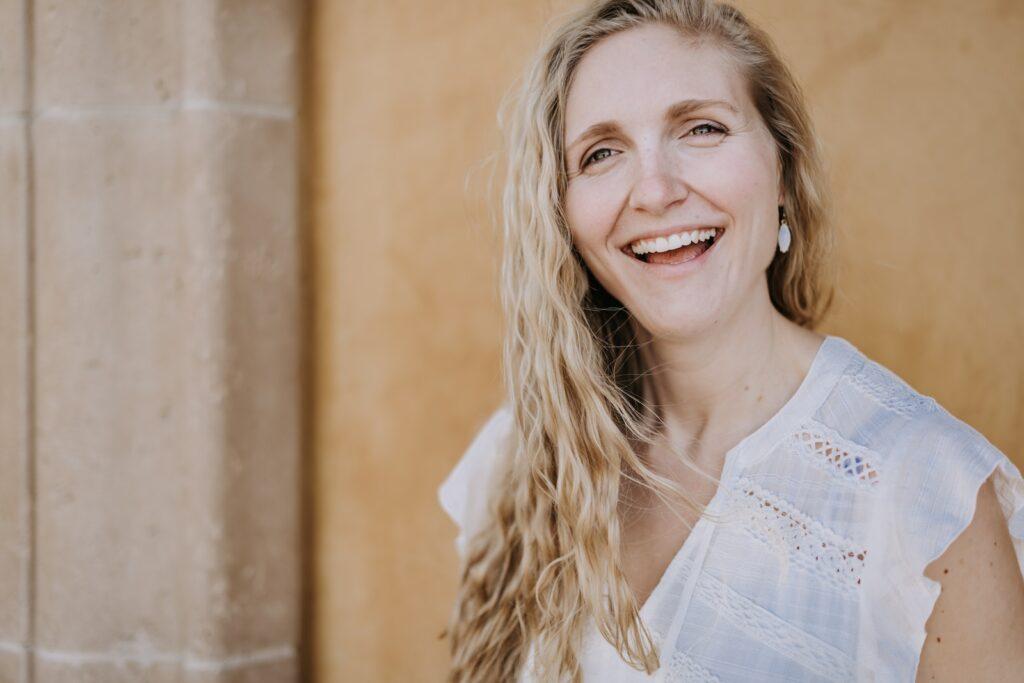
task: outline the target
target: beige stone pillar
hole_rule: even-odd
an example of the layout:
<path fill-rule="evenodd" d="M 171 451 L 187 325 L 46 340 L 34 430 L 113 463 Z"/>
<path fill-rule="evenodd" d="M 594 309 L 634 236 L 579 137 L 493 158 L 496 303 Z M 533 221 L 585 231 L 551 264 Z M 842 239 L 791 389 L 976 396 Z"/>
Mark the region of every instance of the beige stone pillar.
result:
<path fill-rule="evenodd" d="M 302 3 L 285 0 L 149 0 L 144 3 L 98 0 L 64 3 L 0 0 L 0 487 L 0 682 L 287 681 L 299 680 L 301 568 L 301 302 L 297 148 L 299 43 Z"/>
<path fill-rule="evenodd" d="M 30 543 L 28 530 L 29 496 L 28 464 L 30 453 L 28 434 L 29 336 L 27 225 L 28 184 L 27 179 L 27 125 L 22 115 L 26 94 L 24 59 L 23 10 L 19 1 L 0 0 L 0 460 L 0 681 L 25 681 L 25 655 L 29 618 L 27 607 L 31 586 L 28 578 Z"/>

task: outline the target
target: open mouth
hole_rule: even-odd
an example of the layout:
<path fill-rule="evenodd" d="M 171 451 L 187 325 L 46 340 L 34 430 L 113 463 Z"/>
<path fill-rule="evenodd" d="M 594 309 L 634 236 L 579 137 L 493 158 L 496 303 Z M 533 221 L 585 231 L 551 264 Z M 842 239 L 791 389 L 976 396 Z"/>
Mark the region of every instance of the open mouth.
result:
<path fill-rule="evenodd" d="M 662 239 L 658 245 L 649 241 L 640 243 L 637 247 L 642 253 L 636 253 L 633 245 L 629 245 L 623 249 L 628 255 L 646 264 L 665 265 L 675 265 L 696 259 L 712 248 L 720 238 L 724 230 L 718 227 L 711 229 L 713 233 L 693 243 L 676 246 L 674 242 Z"/>

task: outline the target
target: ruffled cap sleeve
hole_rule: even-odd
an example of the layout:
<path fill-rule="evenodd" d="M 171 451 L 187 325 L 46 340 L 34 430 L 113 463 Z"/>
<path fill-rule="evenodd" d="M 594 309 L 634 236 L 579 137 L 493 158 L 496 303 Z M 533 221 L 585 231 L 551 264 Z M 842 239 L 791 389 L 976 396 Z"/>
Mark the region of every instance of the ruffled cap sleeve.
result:
<path fill-rule="evenodd" d="M 507 452 L 504 441 L 511 431 L 512 415 L 510 408 L 503 404 L 494 412 L 477 432 L 466 450 L 438 489 L 439 504 L 460 529 L 455 541 L 455 547 L 460 557 L 465 557 L 468 539 L 482 527 L 486 518 L 489 495 L 494 485 L 493 476 L 496 471 L 499 459 Z"/>
<path fill-rule="evenodd" d="M 913 584 L 907 594 L 912 621 L 923 625 L 930 614 L 941 589 L 939 584 L 923 574 L 926 567 L 943 553 L 973 520 L 980 486 L 991 476 L 1002 513 L 1006 521 L 1020 569 L 1024 576 L 1024 478 L 1012 461 L 976 430 L 941 408 L 908 426 L 894 483 L 891 518 L 894 541 Z"/>

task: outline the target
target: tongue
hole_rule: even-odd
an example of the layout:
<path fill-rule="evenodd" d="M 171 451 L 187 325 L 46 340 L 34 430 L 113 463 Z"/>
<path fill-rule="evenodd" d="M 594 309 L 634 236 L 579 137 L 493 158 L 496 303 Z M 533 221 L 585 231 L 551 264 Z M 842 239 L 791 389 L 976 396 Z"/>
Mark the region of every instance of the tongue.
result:
<path fill-rule="evenodd" d="M 676 264 L 691 260 L 699 256 L 707 249 L 709 245 L 708 241 L 702 241 L 695 244 L 687 245 L 681 247 L 670 251 L 657 253 L 649 253 L 647 263 L 662 264 Z"/>

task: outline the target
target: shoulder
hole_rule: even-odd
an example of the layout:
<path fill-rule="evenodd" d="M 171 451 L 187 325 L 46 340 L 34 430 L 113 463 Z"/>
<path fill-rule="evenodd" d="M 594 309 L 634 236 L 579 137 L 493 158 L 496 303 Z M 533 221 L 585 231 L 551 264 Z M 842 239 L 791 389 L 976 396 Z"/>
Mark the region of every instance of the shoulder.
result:
<path fill-rule="evenodd" d="M 910 598 L 906 607 L 915 630 L 923 627 L 923 643 L 917 680 L 956 680 L 971 675 L 987 680 L 1010 680 L 1009 672 L 1024 669 L 1024 643 L 1019 626 L 1024 622 L 1024 481 L 1018 468 L 980 432 L 936 404 L 932 410 L 922 411 L 906 422 L 892 453 L 893 475 L 889 483 L 890 503 L 890 531 L 909 582 L 903 586 Z"/>
<path fill-rule="evenodd" d="M 926 636 L 919 667 L 919 680 L 956 680 L 976 677 L 985 680 L 1012 680 L 1024 667 L 1024 636 L 1020 630 L 1024 620 L 1024 583 L 1021 560 L 1018 556 L 997 491 L 1000 472 L 995 472 L 979 489 L 973 518 L 968 526 L 937 559 L 926 568 L 926 576 L 941 585 L 941 591 L 926 625 Z"/>
<path fill-rule="evenodd" d="M 884 455 L 885 477 L 882 527 L 894 563 L 884 567 L 889 580 L 898 587 L 883 612 L 905 626 L 913 642 L 921 645 L 917 680 L 957 680 L 971 675 L 986 680 L 1012 680 L 1010 673 L 1024 668 L 1024 637 L 1020 636 L 1024 615 L 1024 479 L 1012 461 L 975 428 L 956 417 L 932 398 L 919 393 L 893 371 L 865 357 L 854 367 L 850 382 L 859 396 L 871 398 L 870 405 L 857 412 L 857 428 L 872 438 L 874 447 Z M 868 405 L 844 395 L 843 405 Z"/>
<path fill-rule="evenodd" d="M 950 520 L 937 501 L 944 501 L 964 511 L 973 506 L 973 498 L 964 501 L 965 494 L 974 494 L 984 479 L 1004 456 L 982 434 L 951 414 L 933 398 L 921 393 L 894 371 L 851 346 L 854 351 L 845 365 L 836 387 L 815 414 L 814 419 L 828 426 L 845 439 L 868 451 L 869 461 L 879 475 L 877 493 L 885 497 L 891 515 L 899 515 L 909 537 L 918 537 L 920 529 Z"/>
<path fill-rule="evenodd" d="M 906 423 L 896 436 L 890 458 L 892 464 L 889 485 L 893 530 L 898 534 L 904 557 L 915 572 L 919 572 L 948 548 L 951 542 L 964 531 L 973 516 L 981 486 L 998 468 L 1001 486 L 1007 486 L 1021 496 L 1016 506 L 1024 505 L 1024 483 L 1014 464 L 980 432 L 952 415 L 936 403 L 933 410 L 920 413 Z M 1013 510 L 1007 510 L 1002 522 L 1005 526 Z"/>
<path fill-rule="evenodd" d="M 813 417 L 856 446 L 850 453 L 866 456 L 876 475 L 873 486 L 860 488 L 870 494 L 849 506 L 864 505 L 863 526 L 849 528 L 873 550 L 868 568 L 870 597 L 866 616 L 874 638 L 865 638 L 864 665 L 906 680 L 916 669 L 927 681 L 937 670 L 944 673 L 935 679 L 958 680 L 967 671 L 953 668 L 958 661 L 969 663 L 974 674 L 979 666 L 1024 666 L 1005 653 L 1023 652 L 1020 623 L 1024 622 L 1024 483 L 1018 468 L 979 431 L 953 415 L 933 398 L 923 394 L 892 370 L 857 350 L 845 365 L 835 388 Z M 997 668 L 990 668 L 982 680 L 1003 680 Z"/>
<path fill-rule="evenodd" d="M 510 407 L 503 403 L 479 426 L 452 470 L 448 474 L 437 490 L 439 504 L 460 530 L 455 541 L 456 548 L 461 555 L 469 538 L 484 522 L 491 488 L 502 457 L 507 451 L 507 437 L 511 432 L 513 417 Z"/>
<path fill-rule="evenodd" d="M 896 530 L 902 529 L 908 543 L 918 542 L 921 552 L 937 551 L 947 546 L 926 548 L 929 533 L 934 533 L 934 543 L 952 540 L 952 532 L 963 529 L 970 520 L 980 486 L 998 467 L 1003 473 L 1004 488 L 1021 476 L 1011 461 L 978 430 L 953 415 L 933 398 L 921 393 L 894 371 L 854 348 L 842 374 L 839 386 L 819 410 L 816 418 L 849 440 L 871 452 L 875 459 L 873 466 L 882 470 L 884 485 L 880 487 Z M 928 560 L 935 560 L 936 552 Z"/>
<path fill-rule="evenodd" d="M 895 371 L 867 354 L 845 338 L 838 337 L 839 344 L 835 345 L 839 357 L 845 359 L 842 371 L 843 398 L 855 397 L 846 407 L 850 410 L 873 420 L 882 419 L 893 424 L 900 424 L 917 419 L 934 411 L 937 407 L 936 401 L 930 396 L 921 393 Z"/>

